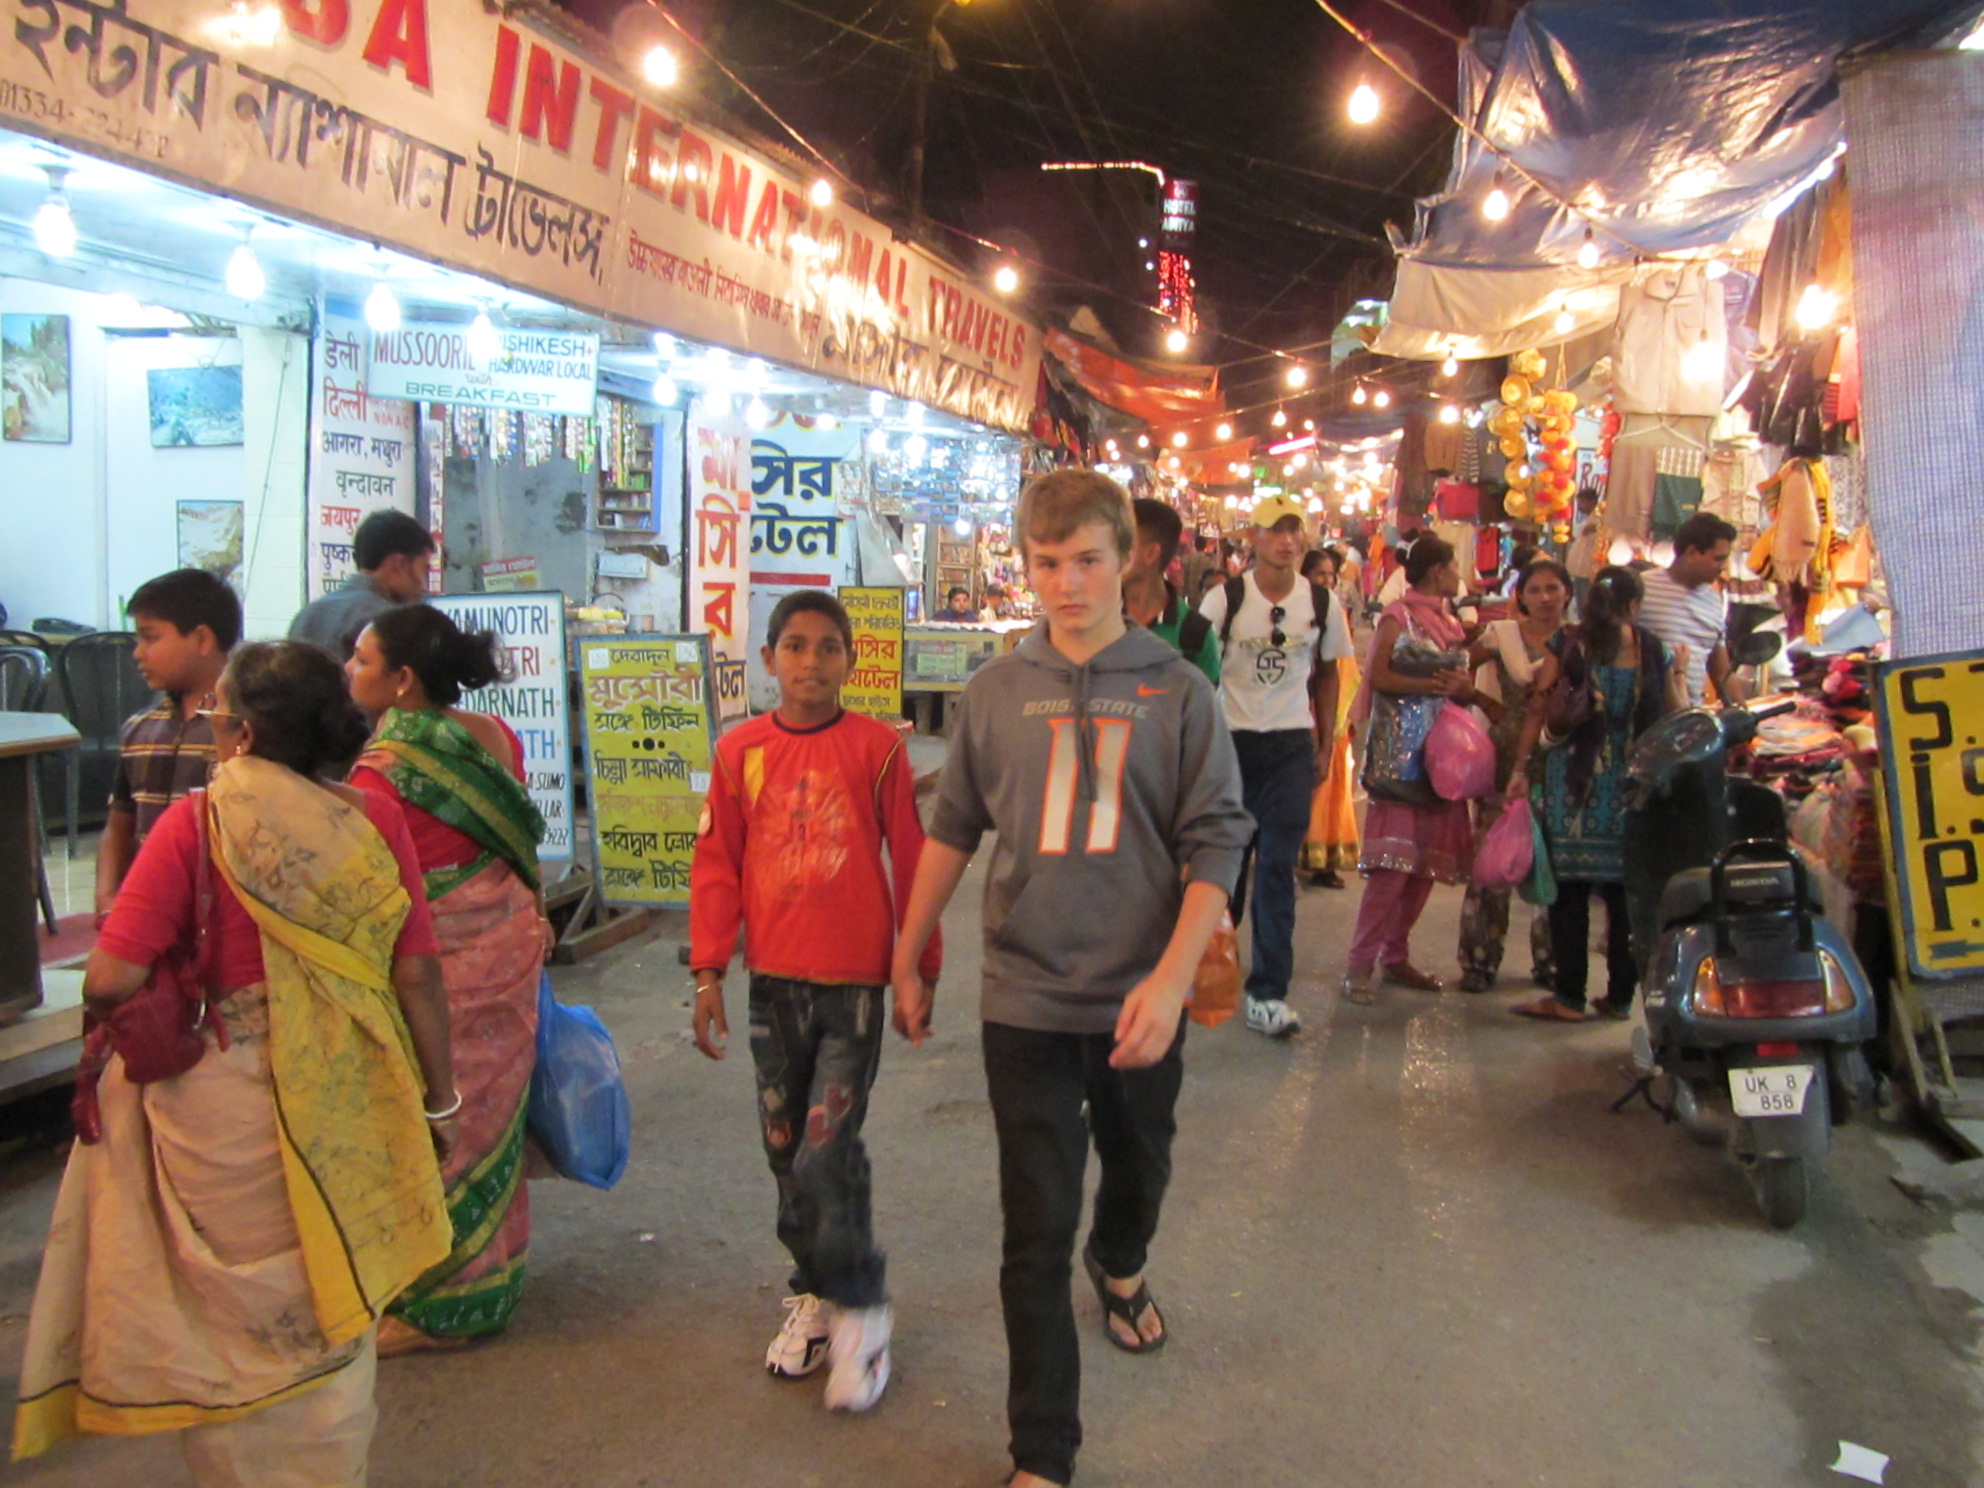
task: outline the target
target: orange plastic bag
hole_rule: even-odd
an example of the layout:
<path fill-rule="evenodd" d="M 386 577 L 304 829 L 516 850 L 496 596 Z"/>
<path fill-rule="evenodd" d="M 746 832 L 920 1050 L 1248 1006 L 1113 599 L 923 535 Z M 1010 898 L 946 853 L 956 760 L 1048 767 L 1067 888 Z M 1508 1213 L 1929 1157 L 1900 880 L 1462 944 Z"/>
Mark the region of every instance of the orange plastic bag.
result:
<path fill-rule="evenodd" d="M 1208 1028 L 1216 1028 L 1239 1010 L 1242 987 L 1236 932 L 1231 913 L 1222 912 L 1220 924 L 1209 943 L 1196 972 L 1188 1012 L 1193 1021 Z"/>

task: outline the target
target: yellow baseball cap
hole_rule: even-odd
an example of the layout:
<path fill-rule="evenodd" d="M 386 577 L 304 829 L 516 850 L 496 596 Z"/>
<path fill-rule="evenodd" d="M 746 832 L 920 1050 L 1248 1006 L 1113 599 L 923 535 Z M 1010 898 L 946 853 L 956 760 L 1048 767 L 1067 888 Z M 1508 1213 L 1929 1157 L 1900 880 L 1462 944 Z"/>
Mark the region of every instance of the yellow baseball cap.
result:
<path fill-rule="evenodd" d="M 1291 517 L 1296 518 L 1306 533 L 1307 527 L 1307 511 L 1302 505 L 1286 494 L 1278 494 L 1264 498 L 1254 506 L 1251 519 L 1253 526 L 1264 529 L 1271 529 L 1284 519 Z"/>

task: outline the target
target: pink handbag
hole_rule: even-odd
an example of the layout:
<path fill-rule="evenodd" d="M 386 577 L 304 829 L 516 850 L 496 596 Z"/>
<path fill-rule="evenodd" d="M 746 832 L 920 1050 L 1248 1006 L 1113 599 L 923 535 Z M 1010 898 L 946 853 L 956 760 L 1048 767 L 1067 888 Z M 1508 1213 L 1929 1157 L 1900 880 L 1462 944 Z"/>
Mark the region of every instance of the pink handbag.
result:
<path fill-rule="evenodd" d="M 1508 802 L 1502 814 L 1486 833 L 1474 859 L 1471 877 L 1472 884 L 1481 890 L 1499 892 L 1513 889 L 1529 875 L 1534 862 L 1534 843 L 1531 807 L 1527 797 Z"/>
<path fill-rule="evenodd" d="M 1442 709 L 1427 737 L 1424 755 L 1426 772 L 1436 793 L 1449 801 L 1462 801 L 1486 796 L 1493 790 L 1496 762 L 1495 747 L 1486 729 L 1469 709 L 1451 700 Z"/>

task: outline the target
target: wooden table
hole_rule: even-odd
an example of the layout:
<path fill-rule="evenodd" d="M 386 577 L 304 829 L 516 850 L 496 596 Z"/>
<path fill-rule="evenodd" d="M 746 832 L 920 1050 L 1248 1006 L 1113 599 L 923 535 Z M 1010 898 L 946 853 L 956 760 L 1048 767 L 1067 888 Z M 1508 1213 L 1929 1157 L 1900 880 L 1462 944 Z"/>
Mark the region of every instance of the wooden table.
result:
<path fill-rule="evenodd" d="M 36 894 L 42 852 L 35 824 L 35 761 L 39 755 L 80 746 L 78 730 L 56 714 L 0 712 L 0 1025 L 11 1021 L 39 1005 L 42 999 Z"/>

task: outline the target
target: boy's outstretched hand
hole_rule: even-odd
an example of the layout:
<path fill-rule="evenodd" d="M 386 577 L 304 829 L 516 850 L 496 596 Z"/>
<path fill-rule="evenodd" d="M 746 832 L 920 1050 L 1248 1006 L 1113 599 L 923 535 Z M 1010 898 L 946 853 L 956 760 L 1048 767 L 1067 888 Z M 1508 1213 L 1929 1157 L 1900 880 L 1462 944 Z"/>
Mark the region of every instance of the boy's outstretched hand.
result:
<path fill-rule="evenodd" d="M 892 975 L 894 995 L 893 1023 L 896 1030 L 914 1046 L 920 1046 L 928 1036 L 934 999 L 934 986 L 925 980 L 915 968 L 898 969 Z"/>
<path fill-rule="evenodd" d="M 1186 988 L 1175 985 L 1160 971 L 1142 980 L 1125 998 L 1114 1030 L 1115 1046 L 1108 1062 L 1116 1069 L 1149 1068 L 1163 1059 L 1178 1035 Z"/>
<path fill-rule="evenodd" d="M 708 1058 L 719 1061 L 725 1058 L 724 1042 L 728 1039 L 727 1017 L 723 1004 L 721 983 L 697 987 L 694 1003 L 692 1025 L 695 1047 Z"/>

